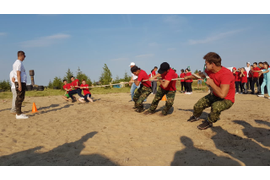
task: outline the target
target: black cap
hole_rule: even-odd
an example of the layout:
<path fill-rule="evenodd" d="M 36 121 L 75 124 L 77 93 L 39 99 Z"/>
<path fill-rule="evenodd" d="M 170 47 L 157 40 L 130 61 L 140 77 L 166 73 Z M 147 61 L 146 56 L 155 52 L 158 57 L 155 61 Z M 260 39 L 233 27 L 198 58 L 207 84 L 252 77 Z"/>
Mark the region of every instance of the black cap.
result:
<path fill-rule="evenodd" d="M 132 67 L 131 70 L 132 73 L 137 72 L 135 71 L 140 70 L 140 68 L 135 65 L 135 66 Z"/>
<path fill-rule="evenodd" d="M 170 65 L 166 62 L 163 62 L 160 66 L 159 70 L 158 71 L 159 74 L 162 74 L 166 71 L 170 69 Z"/>

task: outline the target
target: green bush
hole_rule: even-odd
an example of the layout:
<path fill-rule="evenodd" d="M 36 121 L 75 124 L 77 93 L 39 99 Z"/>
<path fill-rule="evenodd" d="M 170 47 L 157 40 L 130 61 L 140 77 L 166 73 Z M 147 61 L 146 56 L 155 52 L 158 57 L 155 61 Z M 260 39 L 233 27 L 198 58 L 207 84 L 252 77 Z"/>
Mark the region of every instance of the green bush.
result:
<path fill-rule="evenodd" d="M 3 80 L 5 81 L 0 81 L 0 90 L 5 91 L 10 91 L 11 87 L 11 86 L 8 80 L 7 81 Z"/>

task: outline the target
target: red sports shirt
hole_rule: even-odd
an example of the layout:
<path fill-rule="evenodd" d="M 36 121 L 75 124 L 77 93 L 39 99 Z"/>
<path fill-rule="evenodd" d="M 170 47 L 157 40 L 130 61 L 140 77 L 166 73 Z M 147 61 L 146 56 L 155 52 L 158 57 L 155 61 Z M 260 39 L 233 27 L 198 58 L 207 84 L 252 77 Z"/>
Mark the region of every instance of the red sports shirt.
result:
<path fill-rule="evenodd" d="M 78 86 L 80 86 L 80 83 L 78 79 L 76 79 L 72 82 L 71 83 L 72 86 L 77 86 L 77 82 L 78 82 Z M 77 89 L 79 88 L 74 88 Z"/>
<path fill-rule="evenodd" d="M 257 72 L 253 72 L 253 76 L 254 78 L 258 78 L 259 77 L 259 73 Z M 254 67 L 253 70 L 255 71 L 259 71 L 262 70 L 258 67 Z"/>
<path fill-rule="evenodd" d="M 247 72 L 245 71 L 242 73 L 246 76 L 242 76 L 241 79 L 241 83 L 247 83 Z"/>
<path fill-rule="evenodd" d="M 143 80 L 148 80 L 149 78 L 148 74 L 143 70 L 141 68 L 139 75 L 138 73 L 138 77 L 137 81 L 140 81 L 142 85 L 143 85 L 147 87 L 151 87 L 151 81 L 144 81 L 143 83 Z"/>
<path fill-rule="evenodd" d="M 241 81 L 240 76 L 240 72 L 237 71 L 234 73 L 233 74 L 235 78 L 235 81 L 238 81 L 236 82 Z"/>
<path fill-rule="evenodd" d="M 187 72 L 185 76 L 191 76 L 193 74 L 191 72 Z M 185 80 L 185 82 L 193 82 L 193 80 L 192 79 L 189 79 Z"/>
<path fill-rule="evenodd" d="M 88 88 L 84 89 L 83 90 L 84 95 L 91 94 L 91 93 Z M 83 85 L 82 83 L 80 86 L 81 87 L 88 87 L 88 84 Z"/>
<path fill-rule="evenodd" d="M 180 76 L 180 78 L 184 78 L 185 77 L 185 73 L 181 73 Z M 182 79 L 181 82 L 184 82 L 186 80 Z"/>
<path fill-rule="evenodd" d="M 63 89 L 65 90 L 66 89 L 70 89 L 71 87 L 71 85 L 69 84 L 65 84 L 67 85 L 63 85 Z M 67 92 L 69 92 L 68 90 Z"/>
<path fill-rule="evenodd" d="M 163 89 L 169 91 L 176 91 L 176 83 L 175 79 L 174 81 L 171 81 L 171 79 L 177 78 L 177 75 L 174 70 L 170 68 L 169 72 L 167 73 L 163 73 L 162 75 L 162 79 L 164 79 L 170 81 L 170 82 L 167 87 L 168 88 L 164 88 L 161 84 L 160 87 Z"/>
<path fill-rule="evenodd" d="M 156 75 L 156 73 L 153 69 L 152 73 L 152 77 Z"/>
<path fill-rule="evenodd" d="M 210 78 L 213 79 L 214 82 L 219 88 L 221 84 L 228 84 L 230 85 L 229 90 L 227 96 L 223 99 L 226 99 L 232 101 L 234 104 L 235 98 L 235 79 L 233 73 L 228 69 L 222 66 L 222 68 L 216 73 L 211 72 L 206 70 L 205 71 Z M 214 95 L 218 97 L 218 96 L 214 91 L 213 93 Z"/>

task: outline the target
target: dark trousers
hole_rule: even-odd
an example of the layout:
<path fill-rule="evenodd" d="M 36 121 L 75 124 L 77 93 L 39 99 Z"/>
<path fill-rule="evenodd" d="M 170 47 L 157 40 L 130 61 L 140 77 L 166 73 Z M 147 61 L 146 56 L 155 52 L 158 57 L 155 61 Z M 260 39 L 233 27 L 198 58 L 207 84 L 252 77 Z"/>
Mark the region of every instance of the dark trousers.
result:
<path fill-rule="evenodd" d="M 22 104 L 22 102 L 23 102 L 25 98 L 26 84 L 27 83 L 21 83 L 22 89 L 21 91 L 18 90 L 19 84 L 18 86 L 18 82 L 15 82 L 15 86 L 17 95 L 15 103 L 16 110 L 16 114 L 18 115 L 22 114 L 21 108 Z"/>
<path fill-rule="evenodd" d="M 248 81 L 247 84 L 247 90 L 251 89 L 252 81 L 252 77 L 248 77 L 247 80 Z"/>
<path fill-rule="evenodd" d="M 181 91 L 186 91 L 185 82 L 181 82 Z"/>
<path fill-rule="evenodd" d="M 240 81 L 235 81 L 235 84 L 236 92 L 239 93 L 239 90 L 241 83 Z"/>
<path fill-rule="evenodd" d="M 257 87 L 257 93 L 260 93 L 260 87 L 259 82 L 259 78 L 254 78 L 253 77 L 251 86 L 252 94 L 256 93 L 253 91 L 255 91 L 254 89 L 255 87 L 255 83 Z"/>
<path fill-rule="evenodd" d="M 192 82 L 185 82 L 186 86 L 186 92 L 192 92 L 192 85 L 191 87 Z"/>
<path fill-rule="evenodd" d="M 71 98 L 72 98 L 72 95 L 77 93 L 80 97 L 84 97 L 81 93 L 81 89 L 77 89 L 73 90 L 68 92 L 70 93 L 68 93 Z"/>
<path fill-rule="evenodd" d="M 247 93 L 247 83 L 241 83 L 241 92 L 243 93 Z"/>

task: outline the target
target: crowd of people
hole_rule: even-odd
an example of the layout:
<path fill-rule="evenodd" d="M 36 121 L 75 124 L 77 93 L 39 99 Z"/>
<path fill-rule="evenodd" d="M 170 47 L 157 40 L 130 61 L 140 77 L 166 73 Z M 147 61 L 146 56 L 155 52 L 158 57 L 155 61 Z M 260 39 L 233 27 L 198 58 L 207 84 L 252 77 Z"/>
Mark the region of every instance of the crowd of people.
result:
<path fill-rule="evenodd" d="M 270 99 L 270 74 L 269 72 L 270 70 L 268 62 L 254 62 L 253 65 L 250 65 L 250 62 L 247 62 L 246 67 L 237 68 L 233 67 L 232 72 L 235 78 L 235 82 L 236 94 L 249 94 L 247 93 L 259 95 L 257 96 L 260 97 L 265 97 L 265 93 L 268 93 L 268 99 Z"/>

